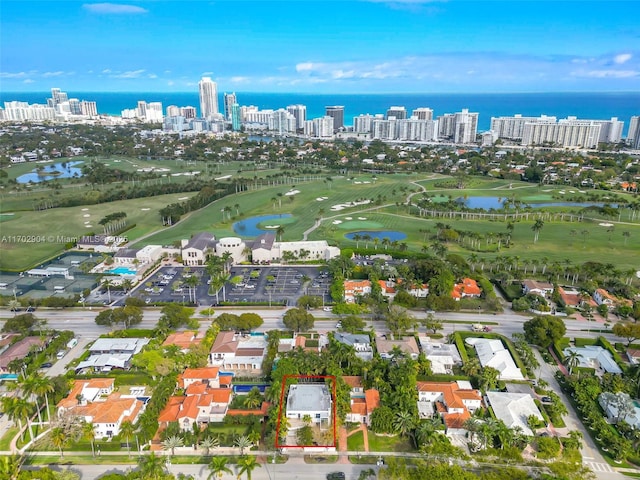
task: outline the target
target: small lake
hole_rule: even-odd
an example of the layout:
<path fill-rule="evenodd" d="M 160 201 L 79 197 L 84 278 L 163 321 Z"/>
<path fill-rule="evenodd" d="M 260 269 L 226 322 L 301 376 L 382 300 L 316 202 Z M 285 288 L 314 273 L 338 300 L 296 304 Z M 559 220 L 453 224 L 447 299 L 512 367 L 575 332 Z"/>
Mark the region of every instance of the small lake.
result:
<path fill-rule="evenodd" d="M 405 233 L 397 231 L 359 231 L 355 232 L 352 232 L 345 234 L 345 237 L 351 240 L 354 240 L 355 235 L 359 235 L 363 238 L 367 234 L 371 239 L 376 238 L 380 240 L 387 238 L 392 241 L 397 241 L 406 239 L 408 237 Z"/>
<path fill-rule="evenodd" d="M 292 214 L 272 214 L 270 215 L 265 215 L 252 217 L 235 222 L 232 226 L 235 233 L 241 236 L 256 237 L 268 231 L 276 231 L 277 226 L 279 226 L 278 219 L 290 218 Z M 276 228 L 270 229 L 262 229 L 258 227 L 259 224 L 267 222 L 267 226 L 273 226 Z"/>
<path fill-rule="evenodd" d="M 489 210 L 491 209 L 498 210 L 503 208 L 504 204 L 508 199 L 499 197 L 468 197 L 465 199 L 464 197 L 460 197 L 455 200 L 460 204 L 464 203 L 467 208 L 476 209 Z M 602 202 L 566 202 L 559 201 L 555 202 L 539 202 L 527 204 L 523 203 L 523 207 L 528 206 L 532 208 L 557 207 L 588 207 L 593 206 L 602 207 L 608 203 Z M 610 206 L 614 207 L 618 206 L 615 204 L 609 204 Z"/>
<path fill-rule="evenodd" d="M 45 165 L 42 170 L 38 171 L 38 168 L 34 168 L 31 172 L 17 177 L 16 181 L 19 183 L 38 183 L 51 180 L 58 178 L 70 178 L 83 176 L 81 169 L 75 166 L 84 163 L 81 161 L 77 161 L 73 162 L 63 162 Z"/>

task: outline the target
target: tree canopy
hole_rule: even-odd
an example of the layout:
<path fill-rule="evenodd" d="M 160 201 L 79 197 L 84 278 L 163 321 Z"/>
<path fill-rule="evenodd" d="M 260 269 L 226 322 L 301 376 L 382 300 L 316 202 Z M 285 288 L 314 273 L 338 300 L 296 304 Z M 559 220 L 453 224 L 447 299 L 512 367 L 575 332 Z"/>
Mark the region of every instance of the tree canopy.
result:
<path fill-rule="evenodd" d="M 551 345 L 554 342 L 565 336 L 566 331 L 566 327 L 562 319 L 548 315 L 542 316 L 537 316 L 530 320 L 525 322 L 523 326 L 526 340 L 530 343 L 538 345 L 545 348 Z"/>
<path fill-rule="evenodd" d="M 315 320 L 314 316 L 302 308 L 295 308 L 287 311 L 283 317 L 283 324 L 289 329 L 297 332 L 310 330 L 313 326 Z"/>

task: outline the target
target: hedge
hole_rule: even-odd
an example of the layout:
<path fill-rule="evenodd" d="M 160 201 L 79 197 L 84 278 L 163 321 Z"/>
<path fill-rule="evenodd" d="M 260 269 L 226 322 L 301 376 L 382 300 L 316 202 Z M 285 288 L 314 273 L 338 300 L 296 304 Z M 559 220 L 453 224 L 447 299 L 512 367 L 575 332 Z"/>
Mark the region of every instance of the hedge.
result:
<path fill-rule="evenodd" d="M 597 340 L 597 344 L 601 346 L 612 354 L 614 360 L 624 371 L 625 364 L 620 355 L 606 338 L 599 336 Z"/>
<path fill-rule="evenodd" d="M 460 332 L 455 332 L 454 334 L 454 338 L 456 346 L 461 357 L 462 362 L 465 363 L 469 361 L 469 359 L 466 350 L 466 346 Z"/>
<path fill-rule="evenodd" d="M 569 345 L 569 340 L 565 338 L 556 341 L 552 343 L 552 348 L 557 357 L 560 362 L 564 362 L 564 360 L 565 356 L 563 352 L 564 348 L 568 347 Z"/>
<path fill-rule="evenodd" d="M 417 381 L 436 382 L 443 382 L 466 381 L 471 381 L 471 377 L 460 375 L 435 374 L 434 374 L 430 375 L 421 375 L 417 376 Z"/>
<path fill-rule="evenodd" d="M 576 347 L 580 347 L 597 345 L 598 341 L 597 339 L 581 338 L 574 338 L 574 343 Z"/>

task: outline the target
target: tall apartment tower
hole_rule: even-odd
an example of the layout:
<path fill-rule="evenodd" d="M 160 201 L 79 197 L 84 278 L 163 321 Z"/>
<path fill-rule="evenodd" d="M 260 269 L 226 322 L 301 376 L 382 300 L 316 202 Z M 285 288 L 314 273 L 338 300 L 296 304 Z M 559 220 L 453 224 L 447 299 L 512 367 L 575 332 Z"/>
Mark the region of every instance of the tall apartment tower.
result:
<path fill-rule="evenodd" d="M 429 121 L 433 120 L 433 110 L 429 108 L 422 107 L 420 108 L 414 109 L 412 112 L 412 117 L 415 117 L 420 120 L 429 120 Z"/>
<path fill-rule="evenodd" d="M 631 116 L 628 134 L 626 138 L 631 147 L 635 149 L 640 149 L 640 116 Z"/>
<path fill-rule="evenodd" d="M 466 109 L 462 109 L 462 111 L 455 114 L 454 141 L 455 143 L 464 144 L 472 143 L 476 141 L 478 119 L 479 113 L 471 113 Z"/>
<path fill-rule="evenodd" d="M 237 98 L 235 92 L 229 94 L 224 92 L 224 108 L 225 118 L 228 122 L 232 120 L 232 108 L 235 103 L 237 103 Z"/>
<path fill-rule="evenodd" d="M 202 118 L 208 119 L 211 118 L 219 113 L 218 105 L 217 84 L 212 81 L 210 77 L 203 77 L 199 83 L 200 113 Z"/>
<path fill-rule="evenodd" d="M 344 127 L 344 106 L 325 106 L 325 115 L 333 118 L 334 132 L 338 131 Z"/>
<path fill-rule="evenodd" d="M 232 130 L 235 131 L 240 131 L 241 129 L 241 113 L 240 106 L 238 103 L 234 103 L 231 108 L 231 116 Z"/>
<path fill-rule="evenodd" d="M 51 92 L 52 97 L 51 98 L 53 102 L 53 106 L 55 106 L 67 101 L 68 101 L 68 96 L 66 92 L 62 92 L 61 89 L 57 88 L 53 88 L 52 87 Z"/>
<path fill-rule="evenodd" d="M 304 128 L 305 120 L 306 122 L 306 105 L 297 104 L 295 105 L 290 105 L 286 107 L 287 111 L 295 117 L 296 121 L 296 129 L 300 130 Z"/>
<path fill-rule="evenodd" d="M 392 116 L 393 117 L 397 120 L 402 120 L 407 118 L 407 112 L 405 107 L 403 106 L 392 106 L 387 110 L 386 114 L 385 119 L 389 120 Z"/>

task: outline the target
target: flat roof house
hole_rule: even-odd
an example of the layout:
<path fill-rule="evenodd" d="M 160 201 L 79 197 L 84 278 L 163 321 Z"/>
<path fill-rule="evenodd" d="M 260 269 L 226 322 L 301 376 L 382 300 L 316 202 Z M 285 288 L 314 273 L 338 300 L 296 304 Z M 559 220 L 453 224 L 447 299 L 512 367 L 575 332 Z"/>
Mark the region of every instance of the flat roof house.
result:
<path fill-rule="evenodd" d="M 431 369 L 434 374 L 452 374 L 454 365 L 460 365 L 462 362 L 461 357 L 455 344 L 448 344 L 440 342 L 432 341 L 430 337 L 419 336 L 420 348 L 426 357 L 431 363 Z"/>
<path fill-rule="evenodd" d="M 286 411 L 287 418 L 302 420 L 306 415 L 310 416 L 312 423 L 318 424 L 322 427 L 326 427 L 332 423 L 332 397 L 326 384 L 294 384 L 289 387 L 289 391 L 287 396 Z"/>
<path fill-rule="evenodd" d="M 478 357 L 482 367 L 490 367 L 494 368 L 500 372 L 499 378 L 502 380 L 525 380 L 521 371 L 517 366 L 509 351 L 505 347 L 501 340 L 472 337 L 465 339 L 465 343 L 475 347 Z"/>
<path fill-rule="evenodd" d="M 566 357 L 571 352 L 575 352 L 578 354 L 579 366 L 582 367 L 595 369 L 599 373 L 606 373 L 621 374 L 622 370 L 617 364 L 608 350 L 596 345 L 590 345 L 582 347 L 566 347 L 563 351 Z"/>
<path fill-rule="evenodd" d="M 354 348 L 357 357 L 365 361 L 369 361 L 373 359 L 373 350 L 369 336 L 364 334 L 353 334 L 341 332 L 334 332 L 334 340 L 350 347 Z"/>
<path fill-rule="evenodd" d="M 516 427 L 520 427 L 525 435 L 532 436 L 533 432 L 528 425 L 528 418 L 532 415 L 542 422 L 544 420 L 539 410 L 530 394 L 522 393 L 515 393 L 488 391 L 486 396 L 497 418 L 503 421 L 508 428 L 512 429 Z"/>
<path fill-rule="evenodd" d="M 418 358 L 420 351 L 415 339 L 412 335 L 411 337 L 403 337 L 399 339 L 388 339 L 381 337 L 376 337 L 376 346 L 379 354 L 383 359 L 390 360 L 392 357 L 394 347 L 398 347 L 406 356 L 415 360 Z"/>

